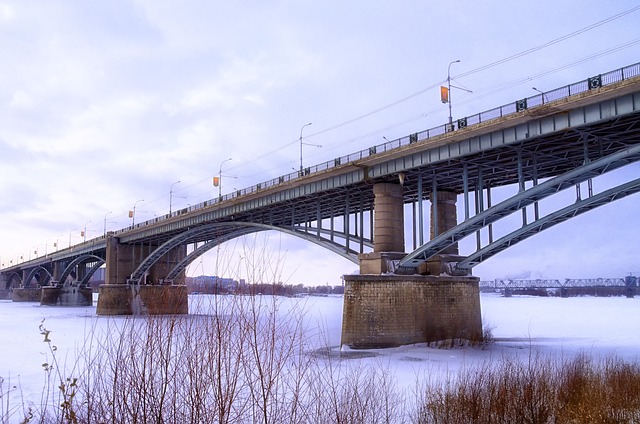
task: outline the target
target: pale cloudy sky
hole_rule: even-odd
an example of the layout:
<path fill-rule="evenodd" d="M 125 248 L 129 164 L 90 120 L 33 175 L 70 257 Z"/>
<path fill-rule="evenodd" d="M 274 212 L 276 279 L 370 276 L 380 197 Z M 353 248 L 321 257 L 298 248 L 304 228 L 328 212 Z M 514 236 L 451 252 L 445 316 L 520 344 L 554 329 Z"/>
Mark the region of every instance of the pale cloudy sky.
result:
<path fill-rule="evenodd" d="M 216 1 L 210 0 L 0 1 L 0 260 L 5 264 L 38 250 L 38 254 L 81 241 L 80 232 L 86 226 L 88 238 L 113 230 L 129 225 L 128 211 L 137 205 L 136 222 L 167 214 L 171 186 L 174 210 L 218 196 L 211 182 L 224 160 L 222 194 L 279 176 L 299 167 L 299 137 L 302 124 L 314 123 L 304 129 L 305 140 L 323 147 L 304 146 L 304 165 L 315 164 L 395 138 L 443 124 L 448 118 L 448 107 L 440 102 L 437 86 L 446 79 L 449 62 L 455 83 L 474 92 L 453 91 L 453 117 L 474 114 L 536 93 L 531 87 L 547 90 L 640 61 L 640 1 L 412 1 Z M 640 235 L 635 220 L 640 200 L 637 196 L 608 205 L 530 239 L 477 267 L 473 273 L 484 279 L 511 276 L 558 278 L 622 276 L 640 269 L 634 247 Z M 356 266 L 318 247 L 274 233 L 266 237 L 234 241 L 225 248 L 230 270 L 242 256 L 242 268 L 265 257 L 246 253 L 254 245 L 276 257 L 279 279 L 289 283 L 338 284 L 342 274 L 354 272 Z M 212 253 L 190 268 L 190 274 L 211 273 Z"/>

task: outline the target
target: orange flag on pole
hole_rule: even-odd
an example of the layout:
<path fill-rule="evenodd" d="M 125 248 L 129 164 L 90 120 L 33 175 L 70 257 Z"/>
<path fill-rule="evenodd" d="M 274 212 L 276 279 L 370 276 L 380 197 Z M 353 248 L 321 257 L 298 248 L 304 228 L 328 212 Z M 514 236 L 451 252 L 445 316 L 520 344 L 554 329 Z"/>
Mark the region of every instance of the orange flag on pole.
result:
<path fill-rule="evenodd" d="M 441 86 L 440 89 L 441 99 L 442 103 L 447 103 L 449 100 L 449 90 L 447 87 Z"/>

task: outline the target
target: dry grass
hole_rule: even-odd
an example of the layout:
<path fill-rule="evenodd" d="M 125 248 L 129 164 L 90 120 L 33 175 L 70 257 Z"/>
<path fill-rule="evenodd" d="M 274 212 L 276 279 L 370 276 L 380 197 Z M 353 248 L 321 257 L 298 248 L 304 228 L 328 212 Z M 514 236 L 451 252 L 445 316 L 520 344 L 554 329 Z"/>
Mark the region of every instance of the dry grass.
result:
<path fill-rule="evenodd" d="M 583 354 L 570 359 L 555 359 L 533 355 L 526 362 L 506 358 L 494 364 L 487 363 L 482 366 L 466 369 L 454 379 L 448 380 L 439 386 L 428 387 L 420 393 L 419 408 L 415 421 L 422 423 L 574 423 L 640 423 L 640 364 L 624 362 L 614 356 L 597 362 Z"/>
<path fill-rule="evenodd" d="M 57 363 L 55 349 L 50 340 L 51 360 L 45 365 L 46 383 L 39 404 L 24 402 L 17 387 L 0 378 L 0 422 L 157 423 L 404 423 L 640 423 L 640 365 L 611 357 L 596 361 L 585 355 L 560 360 L 534 354 L 524 361 L 508 358 L 468 368 L 449 378 L 419 382 L 420 389 L 410 393 L 399 389 L 389 364 L 319 355 L 306 342 L 302 310 L 285 311 L 277 297 L 257 296 L 222 296 L 214 306 L 216 314 L 206 315 L 115 319 L 104 334 L 96 334 L 95 327 L 78 356 L 83 359 L 69 371 Z M 42 333 L 47 341 L 49 333 L 43 326 Z"/>

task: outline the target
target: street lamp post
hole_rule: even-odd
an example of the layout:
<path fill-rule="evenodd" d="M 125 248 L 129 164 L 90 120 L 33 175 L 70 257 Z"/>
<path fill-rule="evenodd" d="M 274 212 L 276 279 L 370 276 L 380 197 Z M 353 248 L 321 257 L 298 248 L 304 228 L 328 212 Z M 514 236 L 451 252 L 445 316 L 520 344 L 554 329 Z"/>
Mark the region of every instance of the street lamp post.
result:
<path fill-rule="evenodd" d="M 72 239 L 72 233 L 77 230 L 77 228 L 73 228 L 75 229 L 70 230 L 69 235 L 69 247 L 71 247 Z"/>
<path fill-rule="evenodd" d="M 179 179 L 178 181 L 173 183 L 170 188 L 170 198 L 169 211 L 169 215 L 171 215 L 172 209 L 172 197 L 173 187 L 177 184 L 181 182 Z"/>
<path fill-rule="evenodd" d="M 449 119 L 449 130 L 452 130 L 452 115 L 451 94 L 451 86 L 450 69 L 452 64 L 454 63 L 458 63 L 461 61 L 459 60 L 454 60 L 448 65 L 447 80 L 448 90 L 447 95 L 448 93 L 448 97 Z"/>
<path fill-rule="evenodd" d="M 143 202 L 145 200 L 143 199 L 139 199 L 141 200 L 137 200 L 134 204 L 133 209 L 130 214 L 131 214 L 132 222 L 132 227 L 135 223 L 135 213 L 136 207 L 139 202 Z"/>
<path fill-rule="evenodd" d="M 48 253 L 48 245 L 49 241 L 51 241 L 54 239 L 48 239 L 45 243 L 45 251 L 44 253 L 45 257 L 46 257 Z M 55 246 L 55 243 L 54 244 Z"/>
<path fill-rule="evenodd" d="M 544 92 L 540 90 L 535 87 L 532 87 L 532 89 L 541 94 L 542 100 L 542 104 L 546 103 L 545 102 L 545 98 L 546 96 Z"/>
<path fill-rule="evenodd" d="M 64 236 L 64 234 L 59 234 L 61 235 L 58 235 L 54 244 L 55 249 L 56 249 L 55 251 L 57 252 L 59 248 L 59 241 L 60 237 Z"/>
<path fill-rule="evenodd" d="M 300 145 L 300 175 L 304 174 L 303 173 L 303 163 L 302 159 L 303 155 L 303 138 L 302 133 L 303 135 L 303 129 L 307 126 L 309 126 L 313 124 L 311 122 L 302 126 L 300 132 L 300 139 L 299 137 Z"/>
<path fill-rule="evenodd" d="M 104 217 L 104 227 L 103 236 L 106 237 L 106 228 L 107 220 L 107 216 L 113 212 L 111 211 L 110 211 L 106 213 Z"/>
<path fill-rule="evenodd" d="M 228 161 L 232 160 L 232 158 L 228 158 L 221 162 L 219 169 L 218 181 L 219 197 L 220 201 L 222 197 L 221 194 L 221 185 L 222 179 L 221 177 L 223 164 Z"/>
<path fill-rule="evenodd" d="M 87 224 L 91 222 L 91 220 L 90 220 L 85 223 L 83 233 L 82 232 L 83 238 L 83 242 L 86 242 L 86 232 Z"/>

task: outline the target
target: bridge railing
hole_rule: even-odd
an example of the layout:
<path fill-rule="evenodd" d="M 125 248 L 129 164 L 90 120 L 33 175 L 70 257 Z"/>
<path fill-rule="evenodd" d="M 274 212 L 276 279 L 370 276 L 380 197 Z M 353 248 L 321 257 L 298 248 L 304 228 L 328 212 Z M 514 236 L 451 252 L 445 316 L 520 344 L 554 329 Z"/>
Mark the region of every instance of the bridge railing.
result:
<path fill-rule="evenodd" d="M 461 128 L 486 122 L 495 119 L 521 112 L 531 107 L 537 106 L 559 100 L 577 94 L 632 78 L 640 75 L 640 62 L 632 65 L 592 77 L 578 82 L 522 99 L 470 116 L 456 120 L 451 125 L 445 124 L 390 141 L 319 164 L 305 168 L 301 171 L 286 174 L 258 184 L 191 206 L 151 220 L 139 223 L 134 226 L 136 228 L 228 200 L 249 194 L 271 187 L 314 173 L 324 171 L 355 161 L 417 142 L 427 140 Z M 125 232 L 133 227 L 129 227 L 115 232 L 117 233 Z"/>
<path fill-rule="evenodd" d="M 640 62 L 632 65 L 602 74 L 565 86 L 506 104 L 502 106 L 470 116 L 456 120 L 452 125 L 446 124 L 429 129 L 390 141 L 319 164 L 305 168 L 301 171 L 296 171 L 250 187 L 228 194 L 217 200 L 227 200 L 242 195 L 247 194 L 292 180 L 302 176 L 331 169 L 338 166 L 416 142 L 426 140 L 468 126 L 507 116 L 524 110 L 531 107 L 554 101 L 614 83 L 640 75 Z"/>

